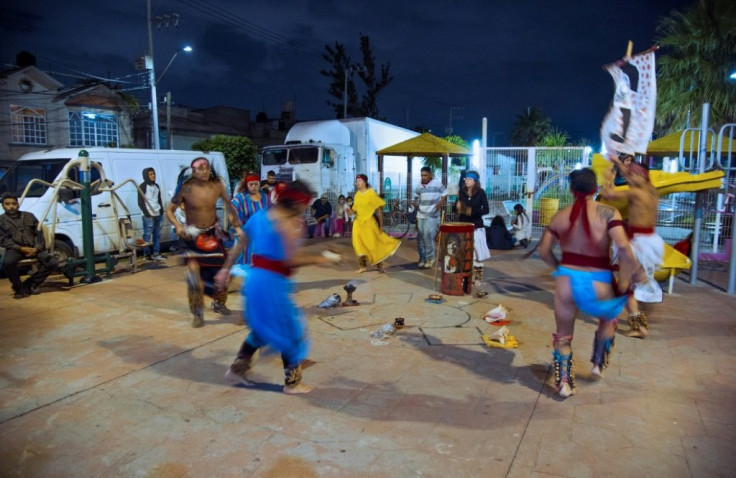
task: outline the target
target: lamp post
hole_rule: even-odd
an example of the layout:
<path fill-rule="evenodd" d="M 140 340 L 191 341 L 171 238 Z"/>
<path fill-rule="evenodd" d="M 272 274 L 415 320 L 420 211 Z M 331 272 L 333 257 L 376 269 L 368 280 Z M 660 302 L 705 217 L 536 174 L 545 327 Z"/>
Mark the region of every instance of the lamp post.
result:
<path fill-rule="evenodd" d="M 170 106 L 171 98 L 171 93 L 167 91 L 166 100 L 167 107 L 166 110 L 166 123 L 167 145 L 168 149 L 172 149 L 172 137 L 170 125 L 170 114 L 171 110 Z M 155 82 L 154 89 L 164 76 L 180 52 L 184 52 L 188 53 L 193 50 L 191 46 L 188 45 L 176 51 L 170 60 L 162 73 Z M 157 132 L 158 132 L 158 118 L 157 116 L 154 124 Z M 157 106 L 156 111 L 157 113 Z"/>

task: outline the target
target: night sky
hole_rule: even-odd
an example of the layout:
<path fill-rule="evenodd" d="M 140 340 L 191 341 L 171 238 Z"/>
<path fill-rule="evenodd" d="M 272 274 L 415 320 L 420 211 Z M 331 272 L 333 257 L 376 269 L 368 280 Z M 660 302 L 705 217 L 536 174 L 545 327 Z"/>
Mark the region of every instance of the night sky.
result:
<path fill-rule="evenodd" d="M 540 107 L 554 125 L 568 132 L 573 139 L 587 138 L 599 147 L 598 131 L 613 94 L 613 81 L 601 66 L 624 56 L 628 40 L 633 40 L 635 53 L 654 45 L 658 20 L 669 12 L 692 5 L 692 1 L 484 0 L 357 0 L 353 1 L 313 0 L 152 0 L 153 17 L 175 12 L 179 14 L 179 26 L 153 30 L 156 73 L 160 75 L 177 49 L 189 44 L 195 49 L 191 54 L 180 53 L 158 86 L 160 96 L 171 90 L 174 103 L 194 107 L 225 105 L 250 109 L 252 120 L 260 110 L 276 118 L 284 101 L 294 101 L 297 119 L 307 120 L 335 118 L 327 102 L 328 79 L 318 73 L 329 66 L 322 58 L 325 44 L 344 43 L 354 63 L 360 61 L 359 34 L 369 35 L 377 63 L 390 62 L 394 81 L 378 97 L 379 114 L 387 121 L 410 128 L 423 127 L 442 137 L 452 122 L 454 133 L 469 139 L 480 138 L 482 116 L 489 118 L 489 145 L 505 145 L 516 115 L 527 107 Z M 70 83 L 85 75 L 123 80 L 121 85 L 146 104 L 151 98 L 134 69 L 134 59 L 144 55 L 148 45 L 146 1 L 38 0 L 24 2 L 0 0 L 3 33 L 0 54 L 3 67 L 14 63 L 16 54 L 23 49 L 35 55 L 39 67 Z"/>

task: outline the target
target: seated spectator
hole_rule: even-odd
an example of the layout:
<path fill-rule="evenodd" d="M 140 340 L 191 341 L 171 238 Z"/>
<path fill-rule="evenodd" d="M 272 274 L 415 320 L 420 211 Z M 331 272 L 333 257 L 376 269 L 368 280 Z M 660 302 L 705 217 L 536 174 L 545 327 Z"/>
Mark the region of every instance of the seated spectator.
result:
<path fill-rule="evenodd" d="M 502 216 L 498 215 L 493 218 L 490 227 L 487 232 L 487 241 L 489 249 L 504 250 L 508 250 L 513 248 L 516 241 L 512 234 L 509 231 Z"/>
<path fill-rule="evenodd" d="M 46 250 L 43 233 L 38 227 L 39 222 L 31 212 L 19 211 L 18 197 L 13 193 L 5 192 L 2 196 L 2 205 L 5 213 L 0 216 L 0 246 L 4 248 L 3 267 L 12 285 L 15 299 L 21 299 L 40 292 L 39 287 L 57 266 L 57 262 L 53 255 Z M 38 271 L 30 276 L 24 281 L 20 281 L 20 274 L 17 263 L 26 258 L 34 258 L 38 260 L 39 266 Z"/>
<path fill-rule="evenodd" d="M 514 229 L 514 233 L 513 234 L 515 239 L 518 244 L 525 248 L 528 247 L 529 241 L 531 240 L 532 230 L 532 226 L 531 221 L 521 204 L 517 204 L 513 207 L 516 214 L 512 221 L 512 225 Z"/>
<path fill-rule="evenodd" d="M 318 224 L 323 223 L 324 225 L 324 233 L 325 237 L 329 235 L 329 225 L 332 212 L 332 207 L 327 198 L 327 193 L 323 193 L 320 198 L 313 203 L 311 207 L 311 212 L 315 222 L 308 226 L 308 237 L 313 239 L 315 229 Z"/>

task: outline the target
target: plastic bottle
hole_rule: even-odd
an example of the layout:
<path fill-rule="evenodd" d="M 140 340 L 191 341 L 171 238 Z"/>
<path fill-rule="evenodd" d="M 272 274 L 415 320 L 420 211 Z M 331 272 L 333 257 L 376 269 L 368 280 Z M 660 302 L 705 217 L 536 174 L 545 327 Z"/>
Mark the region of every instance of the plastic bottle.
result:
<path fill-rule="evenodd" d="M 334 307 L 340 304 L 341 302 L 341 298 L 338 294 L 334 293 L 321 302 L 318 307 L 323 308 L 329 308 Z"/>
<path fill-rule="evenodd" d="M 386 324 L 379 329 L 371 333 L 371 337 L 379 339 L 386 336 L 395 335 L 396 329 L 393 324 Z"/>

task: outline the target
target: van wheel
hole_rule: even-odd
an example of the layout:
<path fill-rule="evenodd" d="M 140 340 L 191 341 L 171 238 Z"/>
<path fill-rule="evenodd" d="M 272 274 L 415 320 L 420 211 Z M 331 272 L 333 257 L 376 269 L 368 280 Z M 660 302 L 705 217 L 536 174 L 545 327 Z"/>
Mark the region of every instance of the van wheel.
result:
<path fill-rule="evenodd" d="M 54 242 L 54 250 L 52 253 L 56 259 L 59 266 L 64 265 L 68 259 L 73 258 L 74 254 L 72 248 L 69 244 L 62 240 L 56 239 Z"/>

